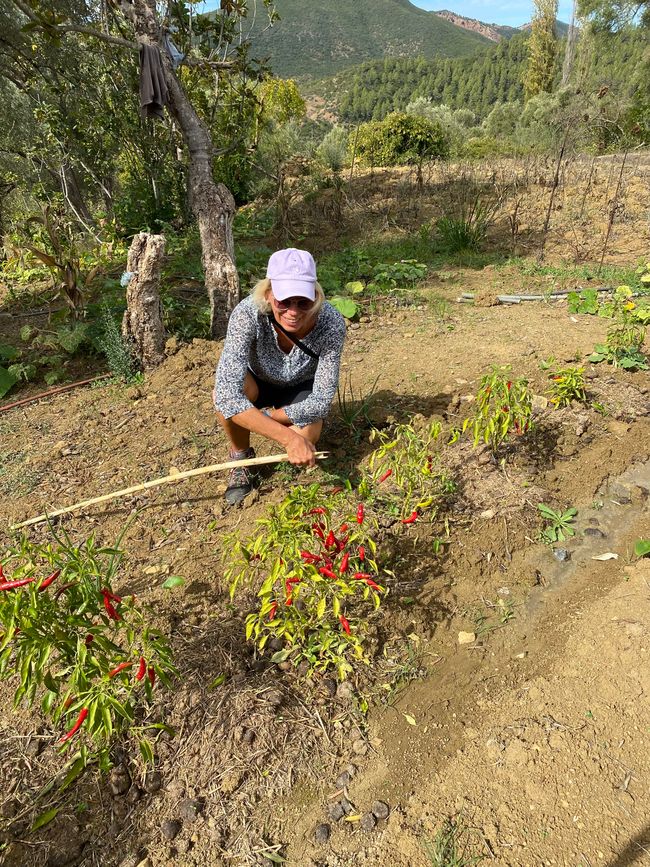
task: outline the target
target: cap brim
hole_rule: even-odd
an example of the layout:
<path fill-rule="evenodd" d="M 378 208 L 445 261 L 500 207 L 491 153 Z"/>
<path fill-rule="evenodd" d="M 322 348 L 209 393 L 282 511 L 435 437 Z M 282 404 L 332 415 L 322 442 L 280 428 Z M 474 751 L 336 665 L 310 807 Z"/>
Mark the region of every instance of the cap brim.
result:
<path fill-rule="evenodd" d="M 313 302 L 316 296 L 314 282 L 306 281 L 283 279 L 271 280 L 271 286 L 273 294 L 276 300 L 283 301 L 291 297 L 303 297 Z"/>

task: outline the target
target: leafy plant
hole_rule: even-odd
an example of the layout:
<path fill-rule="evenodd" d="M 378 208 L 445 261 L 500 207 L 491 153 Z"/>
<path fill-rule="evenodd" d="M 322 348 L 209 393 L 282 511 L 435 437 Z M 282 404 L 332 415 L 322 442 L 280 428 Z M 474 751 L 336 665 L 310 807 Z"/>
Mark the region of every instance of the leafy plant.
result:
<path fill-rule="evenodd" d="M 564 541 L 568 538 L 575 536 L 575 529 L 571 526 L 577 514 L 577 509 L 571 507 L 562 512 L 556 511 L 546 504 L 541 503 L 537 505 L 541 516 L 547 523 L 541 532 L 541 537 L 544 542 L 551 544 Z"/>
<path fill-rule="evenodd" d="M 447 818 L 433 840 L 424 840 L 424 849 L 429 860 L 431 867 L 471 867 L 484 860 L 484 856 L 470 851 L 472 845 L 470 831 L 461 819 Z"/>
<path fill-rule="evenodd" d="M 243 543 L 236 533 L 224 540 L 224 559 L 228 566 L 225 574 L 233 597 L 242 581 L 255 586 L 259 607 L 246 617 L 246 637 L 255 641 L 261 652 L 269 645 L 281 647 L 270 657 L 275 663 L 289 660 L 296 665 L 305 660 L 311 670 L 335 669 L 339 678 L 344 679 L 352 670 L 352 660 L 365 661 L 363 640 L 369 614 L 380 606 L 385 589 L 381 584 L 376 555 L 377 521 L 366 513 L 364 503 L 355 504 L 345 492 L 326 494 L 318 483 L 307 487 L 296 487 L 268 516 L 257 521 L 258 532 Z"/>
<path fill-rule="evenodd" d="M 594 351 L 588 358 L 589 362 L 596 363 L 604 361 L 611 364 L 615 367 L 631 370 L 644 370 L 648 369 L 647 359 L 641 350 L 645 339 L 646 327 L 644 323 L 638 322 L 630 315 L 632 307 L 627 304 L 624 309 L 619 310 L 608 330 L 605 344 L 597 344 Z"/>
<path fill-rule="evenodd" d="M 355 318 L 359 310 L 357 303 L 351 298 L 339 295 L 337 295 L 328 299 L 332 306 L 336 308 L 346 319 L 351 320 Z"/>
<path fill-rule="evenodd" d="M 650 540 L 640 539 L 635 542 L 634 552 L 636 557 L 641 558 L 650 555 Z"/>
<path fill-rule="evenodd" d="M 573 291 L 569 293 L 567 299 L 568 307 L 568 311 L 573 314 L 574 313 L 596 315 L 599 311 L 599 303 L 598 292 L 594 289 L 586 289 L 579 292 Z"/>
<path fill-rule="evenodd" d="M 531 428 L 532 408 L 532 394 L 525 378 L 511 379 L 510 366 L 495 367 L 482 378 L 476 397 L 474 414 L 463 421 L 461 429 L 452 432 L 450 442 L 456 442 L 462 434 L 470 430 L 475 448 L 482 442 L 489 446 L 493 454 L 496 454 L 501 445 L 507 441 L 513 430 L 517 436 L 525 434 Z"/>
<path fill-rule="evenodd" d="M 387 289 L 392 290 L 400 288 L 411 288 L 426 276 L 428 270 L 426 265 L 414 259 L 401 259 L 403 260 L 387 264 L 383 263 L 376 266 L 373 272 L 373 284 L 381 289 Z"/>
<path fill-rule="evenodd" d="M 551 382 L 549 392 L 550 400 L 556 408 L 568 406 L 574 401 L 586 403 L 586 397 L 584 377 L 584 367 L 570 366 L 553 371 L 550 375 Z"/>
<path fill-rule="evenodd" d="M 157 678 L 167 687 L 176 671 L 166 636 L 148 625 L 134 597 L 123 599 L 112 590 L 122 554 L 118 547 L 98 548 L 92 536 L 76 546 L 65 533 L 53 543 L 36 544 L 23 537 L 5 554 L 0 569 L 0 678 L 19 680 L 14 695 L 14 707 L 24 701 L 29 707 L 38 700 L 41 710 L 61 732 L 57 744 L 79 746 L 79 773 L 93 755 L 92 748 L 105 768 L 108 764 L 108 748 L 118 734 L 128 729 L 137 736 L 143 759 L 153 761 L 153 748 L 144 733 L 148 727 L 157 731 L 165 726 L 139 722 L 144 706 L 151 701 Z"/>

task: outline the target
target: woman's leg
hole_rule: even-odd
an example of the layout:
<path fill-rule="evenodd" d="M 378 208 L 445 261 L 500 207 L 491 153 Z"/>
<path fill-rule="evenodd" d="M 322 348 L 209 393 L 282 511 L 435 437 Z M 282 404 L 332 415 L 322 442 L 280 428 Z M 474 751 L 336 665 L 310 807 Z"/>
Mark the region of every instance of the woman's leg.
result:
<path fill-rule="evenodd" d="M 290 429 L 295 431 L 302 436 L 309 440 L 313 445 L 317 444 L 321 434 L 323 425 L 323 420 L 319 420 L 303 427 L 299 427 L 293 424 Z"/>
<path fill-rule="evenodd" d="M 232 450 L 241 452 L 247 450 L 250 445 L 250 431 L 237 424 L 231 419 L 226 419 L 218 410 L 216 413 L 217 420 L 222 428 L 230 444 Z M 259 390 L 258 386 L 250 372 L 246 373 L 243 390 L 246 397 L 252 402 L 256 401 L 259 394 Z"/>

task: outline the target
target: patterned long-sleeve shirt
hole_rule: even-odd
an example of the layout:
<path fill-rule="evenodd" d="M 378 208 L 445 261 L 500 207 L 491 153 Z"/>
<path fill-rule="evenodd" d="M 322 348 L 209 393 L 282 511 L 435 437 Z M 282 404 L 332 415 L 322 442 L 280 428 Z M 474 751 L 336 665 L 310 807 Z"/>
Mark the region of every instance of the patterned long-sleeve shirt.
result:
<path fill-rule="evenodd" d="M 226 419 L 245 411 L 253 406 L 244 394 L 243 387 L 246 373 L 249 368 L 260 379 L 280 387 L 298 384 L 314 378 L 312 393 L 303 401 L 285 407 L 285 411 L 292 423 L 302 427 L 324 418 L 328 412 L 338 385 L 340 362 L 346 330 L 345 321 L 341 314 L 327 302 L 322 304 L 315 326 L 301 341 L 319 356 L 316 360 L 294 345 L 288 354 L 280 348 L 277 333 L 267 315 L 261 312 L 250 297 L 239 303 L 230 316 L 224 347 L 217 366 L 214 395 L 216 407 Z"/>

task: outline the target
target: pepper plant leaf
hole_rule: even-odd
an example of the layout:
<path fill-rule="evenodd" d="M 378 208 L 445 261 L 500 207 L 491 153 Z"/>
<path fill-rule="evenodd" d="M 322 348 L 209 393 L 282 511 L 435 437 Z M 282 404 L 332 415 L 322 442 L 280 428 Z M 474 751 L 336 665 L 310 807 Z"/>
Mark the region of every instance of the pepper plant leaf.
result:
<path fill-rule="evenodd" d="M 7 369 L 0 366 L 0 398 L 4 397 L 18 381 L 18 377 L 8 371 Z"/>
<path fill-rule="evenodd" d="M 634 548 L 634 552 L 636 557 L 641 558 L 646 556 L 650 554 L 650 540 L 640 539 L 636 541 Z"/>
<path fill-rule="evenodd" d="M 31 831 L 35 831 L 45 826 L 55 818 L 59 811 L 60 807 L 54 807 L 40 814 L 34 821 L 31 827 Z"/>

